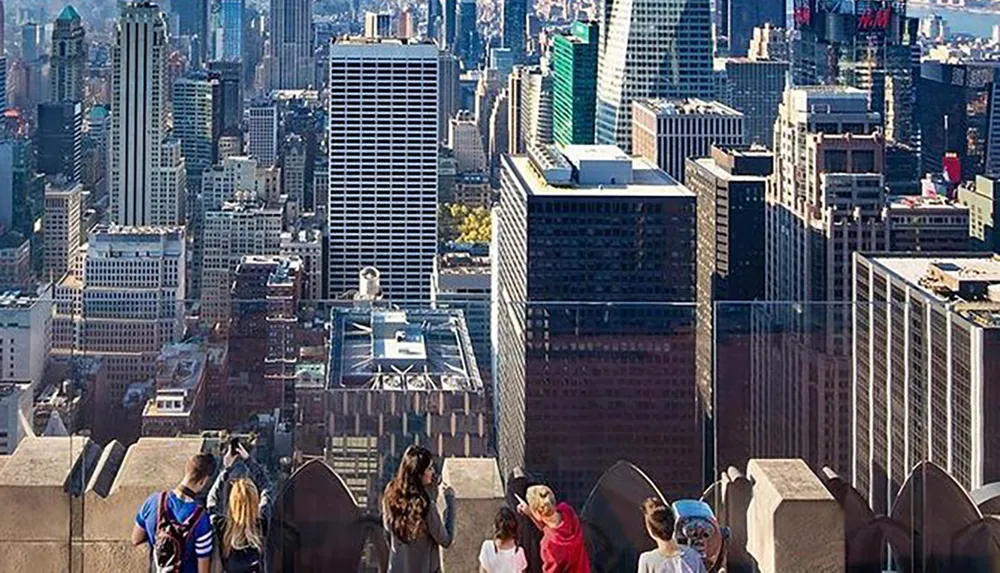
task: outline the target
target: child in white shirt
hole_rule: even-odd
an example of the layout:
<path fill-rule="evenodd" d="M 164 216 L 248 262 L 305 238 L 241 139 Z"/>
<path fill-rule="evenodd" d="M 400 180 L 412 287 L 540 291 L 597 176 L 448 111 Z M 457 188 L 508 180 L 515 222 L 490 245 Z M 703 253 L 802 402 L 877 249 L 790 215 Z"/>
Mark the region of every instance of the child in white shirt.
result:
<path fill-rule="evenodd" d="M 484 541 L 479 555 L 480 573 L 520 573 L 527 569 L 527 562 L 523 548 L 517 546 L 516 542 L 518 529 L 516 515 L 509 507 L 503 506 L 498 510 L 494 523 L 495 527 L 493 538 Z"/>

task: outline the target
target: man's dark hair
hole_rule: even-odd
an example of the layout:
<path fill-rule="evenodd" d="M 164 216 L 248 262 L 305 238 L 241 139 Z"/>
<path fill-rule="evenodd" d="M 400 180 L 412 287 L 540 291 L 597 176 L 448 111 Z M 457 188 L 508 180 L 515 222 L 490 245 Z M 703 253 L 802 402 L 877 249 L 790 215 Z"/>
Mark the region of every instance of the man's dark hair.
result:
<path fill-rule="evenodd" d="M 210 477 L 215 473 L 216 463 L 214 456 L 206 453 L 201 453 L 190 458 L 186 464 L 185 473 L 185 479 L 191 483 L 197 483 Z"/>

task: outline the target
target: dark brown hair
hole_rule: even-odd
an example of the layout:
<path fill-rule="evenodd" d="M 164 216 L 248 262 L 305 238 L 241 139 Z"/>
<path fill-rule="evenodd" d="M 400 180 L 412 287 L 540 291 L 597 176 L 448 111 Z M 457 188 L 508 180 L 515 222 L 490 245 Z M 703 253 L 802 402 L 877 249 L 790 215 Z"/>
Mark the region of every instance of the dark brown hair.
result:
<path fill-rule="evenodd" d="M 494 522 L 494 539 L 504 541 L 516 539 L 518 534 L 518 526 L 516 514 L 511 509 L 506 506 L 501 506 L 496 514 Z"/>
<path fill-rule="evenodd" d="M 673 538 L 675 525 L 675 515 L 671 508 L 658 498 L 651 497 L 646 499 L 643 505 L 643 512 L 646 526 L 653 535 L 660 540 L 667 541 Z"/>
<path fill-rule="evenodd" d="M 420 537 L 426 530 L 426 518 L 430 504 L 430 499 L 423 482 L 423 475 L 433 460 L 433 455 L 425 448 L 411 445 L 404 453 L 396 474 L 385 489 L 383 503 L 390 529 L 397 538 L 405 543 L 409 543 Z"/>
<path fill-rule="evenodd" d="M 194 456 L 187 461 L 185 469 L 185 478 L 191 484 L 197 483 L 210 477 L 215 473 L 216 463 L 214 456 L 207 453 L 201 453 Z"/>

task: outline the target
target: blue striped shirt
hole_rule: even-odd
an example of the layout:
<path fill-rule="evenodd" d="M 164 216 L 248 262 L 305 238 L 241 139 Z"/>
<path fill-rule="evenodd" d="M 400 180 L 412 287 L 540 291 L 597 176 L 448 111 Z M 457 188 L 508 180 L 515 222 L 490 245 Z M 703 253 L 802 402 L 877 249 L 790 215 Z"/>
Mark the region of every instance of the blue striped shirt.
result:
<path fill-rule="evenodd" d="M 197 558 L 210 558 L 213 550 L 213 532 L 207 509 L 200 518 L 186 544 L 184 554 L 185 558 L 180 573 L 197 573 Z M 160 492 L 156 492 L 147 498 L 136 516 L 136 523 L 146 531 L 148 541 L 151 546 L 155 538 Z M 171 491 L 168 495 L 168 506 L 177 522 L 182 523 L 191 515 L 200 504 L 194 501 L 190 502 L 183 500 Z"/>

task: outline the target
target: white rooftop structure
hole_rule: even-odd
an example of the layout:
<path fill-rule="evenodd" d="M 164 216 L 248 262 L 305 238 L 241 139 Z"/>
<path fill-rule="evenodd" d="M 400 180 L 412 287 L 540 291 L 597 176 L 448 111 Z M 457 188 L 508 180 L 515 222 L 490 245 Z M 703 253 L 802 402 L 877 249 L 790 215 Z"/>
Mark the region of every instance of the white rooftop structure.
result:
<path fill-rule="evenodd" d="M 536 195 L 599 196 L 687 196 L 694 197 L 694 193 L 671 177 L 654 163 L 642 157 L 629 156 L 616 146 L 606 145 L 570 145 L 562 149 L 552 146 L 531 149 L 527 156 L 504 156 L 503 161 L 508 162 L 527 193 Z"/>

